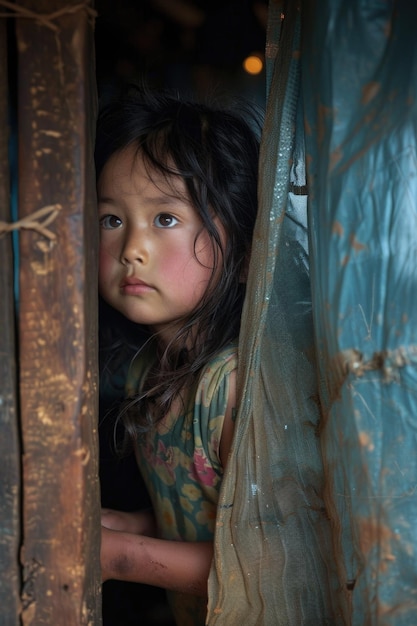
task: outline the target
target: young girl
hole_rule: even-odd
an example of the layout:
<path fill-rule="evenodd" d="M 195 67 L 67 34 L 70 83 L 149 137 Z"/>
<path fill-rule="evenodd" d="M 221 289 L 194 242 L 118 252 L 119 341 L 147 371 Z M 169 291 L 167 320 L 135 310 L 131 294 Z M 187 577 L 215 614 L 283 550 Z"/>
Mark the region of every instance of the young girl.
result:
<path fill-rule="evenodd" d="M 213 553 L 212 546 L 219 490 L 232 439 L 236 400 L 237 343 L 252 234 L 256 215 L 259 123 L 253 113 L 249 122 L 246 115 L 131 87 L 125 97 L 110 105 L 99 115 L 96 151 L 100 229 L 99 291 L 105 301 L 148 332 L 148 338 L 131 365 L 127 383 L 127 400 L 121 412 L 128 438 L 133 442 L 137 460 L 152 501 L 152 511 L 133 513 L 102 510 L 102 578 L 134 581 L 166 588 L 177 625 L 205 625 L 208 577 Z"/>

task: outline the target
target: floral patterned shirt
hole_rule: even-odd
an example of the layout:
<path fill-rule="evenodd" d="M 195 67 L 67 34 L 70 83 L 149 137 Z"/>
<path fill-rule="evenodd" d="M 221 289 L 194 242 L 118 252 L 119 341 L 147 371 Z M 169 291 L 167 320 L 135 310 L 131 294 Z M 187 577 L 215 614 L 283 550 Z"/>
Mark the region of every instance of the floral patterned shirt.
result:
<path fill-rule="evenodd" d="M 229 394 L 230 373 L 237 368 L 237 344 L 231 344 L 214 357 L 200 377 L 192 409 L 179 416 L 171 412 L 151 431 L 138 441 L 136 453 L 139 466 L 151 498 L 161 538 L 182 541 L 207 541 L 213 539 L 218 498 L 223 472 L 219 454 L 219 446 Z M 201 626 L 205 624 L 206 610 L 206 599 L 188 594 L 170 593 L 168 595 L 177 623 L 182 626 Z M 140 355 L 132 365 L 129 376 L 127 390 L 129 395 L 133 395 L 140 387 L 141 372 L 145 370 Z"/>

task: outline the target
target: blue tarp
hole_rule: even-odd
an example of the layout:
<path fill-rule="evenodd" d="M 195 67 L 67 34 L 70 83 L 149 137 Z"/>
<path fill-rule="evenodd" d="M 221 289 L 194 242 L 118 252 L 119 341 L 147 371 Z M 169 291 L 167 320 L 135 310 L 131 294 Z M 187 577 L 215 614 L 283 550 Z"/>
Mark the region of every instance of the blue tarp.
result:
<path fill-rule="evenodd" d="M 341 579 L 352 586 L 352 624 L 417 625 L 417 177 L 417 3 L 409 0 L 389 1 L 329 0 L 320 2 L 303 2 L 302 90 L 305 115 L 306 161 L 308 165 L 310 261 L 313 306 L 323 417 L 322 444 L 332 515 L 341 524 L 335 538 L 344 556 L 339 562 Z"/>

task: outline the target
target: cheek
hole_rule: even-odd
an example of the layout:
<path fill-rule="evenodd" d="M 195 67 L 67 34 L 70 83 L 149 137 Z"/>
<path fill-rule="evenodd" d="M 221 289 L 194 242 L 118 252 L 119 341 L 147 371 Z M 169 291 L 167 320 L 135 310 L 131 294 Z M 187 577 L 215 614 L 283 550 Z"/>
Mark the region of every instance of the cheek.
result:
<path fill-rule="evenodd" d="M 184 303 L 201 298 L 211 277 L 212 273 L 211 264 L 206 254 L 199 255 L 199 261 L 194 254 L 190 252 L 186 253 L 178 251 L 175 255 L 160 259 L 159 268 L 160 275 L 163 276 L 167 284 L 176 285 L 177 292 Z"/>
<path fill-rule="evenodd" d="M 187 266 L 190 262 L 189 258 L 185 260 L 185 255 L 181 251 L 177 251 L 173 254 L 160 255 L 158 259 L 158 274 L 169 282 L 175 282 L 182 279 L 182 277 L 187 271 Z"/>

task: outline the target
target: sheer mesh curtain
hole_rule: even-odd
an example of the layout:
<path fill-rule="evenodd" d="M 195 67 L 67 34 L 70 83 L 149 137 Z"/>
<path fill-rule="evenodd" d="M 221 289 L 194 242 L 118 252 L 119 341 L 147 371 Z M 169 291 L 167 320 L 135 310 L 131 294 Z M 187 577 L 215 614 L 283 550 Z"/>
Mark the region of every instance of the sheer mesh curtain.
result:
<path fill-rule="evenodd" d="M 323 474 L 318 427 L 320 418 L 314 347 L 307 243 L 308 237 L 303 123 L 300 93 L 300 16 L 296 2 L 270 1 L 267 45 L 268 99 L 260 163 L 259 215 L 254 238 L 240 346 L 240 404 L 235 439 L 221 493 L 215 543 L 215 558 L 209 582 L 210 595 L 208 625 L 243 624 L 247 626 L 312 626 L 343 623 L 343 597 L 338 591 L 330 525 L 323 502 Z"/>

